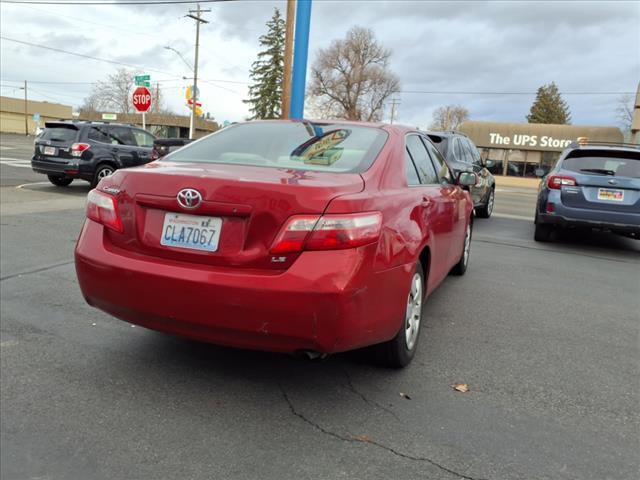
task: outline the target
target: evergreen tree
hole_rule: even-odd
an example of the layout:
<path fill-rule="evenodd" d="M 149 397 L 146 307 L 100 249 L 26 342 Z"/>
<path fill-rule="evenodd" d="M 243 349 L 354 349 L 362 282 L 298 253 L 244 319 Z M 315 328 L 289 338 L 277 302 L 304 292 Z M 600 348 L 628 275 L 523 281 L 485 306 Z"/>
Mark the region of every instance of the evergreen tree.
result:
<path fill-rule="evenodd" d="M 268 29 L 267 34 L 260 36 L 260 46 L 266 48 L 258 54 L 258 58 L 252 65 L 250 75 L 252 82 L 249 88 L 249 99 L 243 101 L 251 105 L 252 119 L 268 119 L 279 118 L 281 110 L 282 86 L 284 75 L 284 54 L 285 32 L 285 22 L 277 8 L 275 8 L 274 15 L 266 25 Z"/>
<path fill-rule="evenodd" d="M 556 85 L 553 81 L 551 84 L 540 87 L 537 92 L 536 98 L 530 109 L 530 114 L 526 117 L 529 123 L 554 124 L 570 124 L 571 120 L 570 111 L 568 105 L 561 95 Z"/>

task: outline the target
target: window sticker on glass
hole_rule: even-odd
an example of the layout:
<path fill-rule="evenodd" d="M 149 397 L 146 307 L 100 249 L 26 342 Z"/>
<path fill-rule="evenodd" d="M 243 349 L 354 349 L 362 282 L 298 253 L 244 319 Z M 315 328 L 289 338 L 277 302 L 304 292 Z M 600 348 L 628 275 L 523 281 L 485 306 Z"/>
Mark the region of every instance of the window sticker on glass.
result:
<path fill-rule="evenodd" d="M 336 147 L 351 135 L 351 131 L 346 129 L 339 129 L 327 132 L 321 135 L 313 138 L 301 145 L 292 152 L 291 156 L 302 160 L 304 164 L 319 165 L 331 165 L 338 161 L 342 156 L 343 152 L 343 148 Z"/>

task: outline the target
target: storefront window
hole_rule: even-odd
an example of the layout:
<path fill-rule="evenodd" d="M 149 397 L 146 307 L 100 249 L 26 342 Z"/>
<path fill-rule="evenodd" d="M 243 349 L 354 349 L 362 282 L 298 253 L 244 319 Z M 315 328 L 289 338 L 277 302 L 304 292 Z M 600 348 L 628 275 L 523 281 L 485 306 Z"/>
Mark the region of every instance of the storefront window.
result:
<path fill-rule="evenodd" d="M 502 149 L 490 149 L 484 148 L 483 153 L 487 157 L 482 157 L 495 162 L 492 166 L 487 168 L 492 174 L 497 175 L 502 175 L 504 167 L 504 160 L 506 151 Z"/>
<path fill-rule="evenodd" d="M 511 176 L 524 176 L 526 157 L 526 152 L 518 150 L 508 150 L 507 164 L 506 175 Z"/>

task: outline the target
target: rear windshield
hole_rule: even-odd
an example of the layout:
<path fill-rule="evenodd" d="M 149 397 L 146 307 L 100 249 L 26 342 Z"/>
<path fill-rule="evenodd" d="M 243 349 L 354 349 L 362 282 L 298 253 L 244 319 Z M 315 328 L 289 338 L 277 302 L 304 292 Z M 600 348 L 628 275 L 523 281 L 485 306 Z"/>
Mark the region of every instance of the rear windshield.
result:
<path fill-rule="evenodd" d="M 165 157 L 167 161 L 229 164 L 305 170 L 336 172 L 362 172 L 369 168 L 381 150 L 387 138 L 387 133 L 379 128 L 327 123 L 295 122 L 255 122 L 230 126 L 203 139 L 182 148 Z"/>
<path fill-rule="evenodd" d="M 62 127 L 46 127 L 40 137 L 41 140 L 45 140 L 61 142 L 74 142 L 77 136 L 78 131 L 76 128 Z"/>
<path fill-rule="evenodd" d="M 567 170 L 582 174 L 640 178 L 640 152 L 598 152 L 580 151 L 563 161 L 561 168 Z"/>

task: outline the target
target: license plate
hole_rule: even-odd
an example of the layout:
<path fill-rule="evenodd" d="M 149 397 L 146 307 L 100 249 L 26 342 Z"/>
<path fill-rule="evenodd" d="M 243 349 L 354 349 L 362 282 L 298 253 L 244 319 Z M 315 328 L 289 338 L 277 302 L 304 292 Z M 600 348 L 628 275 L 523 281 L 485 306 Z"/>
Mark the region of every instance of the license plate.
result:
<path fill-rule="evenodd" d="M 615 189 L 611 189 L 600 188 L 598 191 L 598 200 L 614 201 L 619 202 L 624 201 L 624 190 Z"/>
<path fill-rule="evenodd" d="M 44 147 L 43 152 L 44 155 L 53 156 L 57 155 L 56 154 L 56 148 L 54 147 L 46 146 L 48 147 Z"/>
<path fill-rule="evenodd" d="M 218 245 L 222 223 L 222 219 L 218 217 L 210 217 L 191 215 L 172 213 L 165 213 L 161 239 L 161 245 L 187 249 L 191 249 L 214 252 L 218 249 Z"/>

